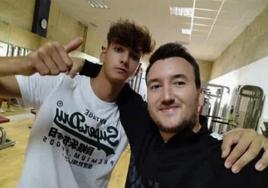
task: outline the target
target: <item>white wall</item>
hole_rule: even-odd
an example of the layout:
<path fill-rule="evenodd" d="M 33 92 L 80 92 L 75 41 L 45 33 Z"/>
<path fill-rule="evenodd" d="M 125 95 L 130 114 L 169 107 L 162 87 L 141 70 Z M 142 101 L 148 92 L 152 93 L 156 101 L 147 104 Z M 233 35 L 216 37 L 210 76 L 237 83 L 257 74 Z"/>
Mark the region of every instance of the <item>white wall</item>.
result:
<path fill-rule="evenodd" d="M 233 89 L 239 85 L 254 85 L 258 86 L 262 88 L 266 97 L 263 110 L 262 117 L 260 121 L 260 125 L 261 125 L 263 120 L 268 121 L 268 91 L 268 56 L 264 58 L 263 58 L 243 67 L 216 78 L 210 81 L 209 83 L 219 84 L 220 85 L 224 85 L 230 87 L 232 93 Z"/>

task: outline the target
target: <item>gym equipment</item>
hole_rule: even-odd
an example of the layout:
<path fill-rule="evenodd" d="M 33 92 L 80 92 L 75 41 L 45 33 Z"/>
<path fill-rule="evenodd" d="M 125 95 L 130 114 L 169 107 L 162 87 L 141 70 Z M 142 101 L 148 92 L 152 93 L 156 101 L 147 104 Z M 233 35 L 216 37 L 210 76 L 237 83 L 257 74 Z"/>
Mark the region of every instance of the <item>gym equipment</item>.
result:
<path fill-rule="evenodd" d="M 251 128 L 257 130 L 260 117 L 262 113 L 263 106 L 264 100 L 265 99 L 263 90 L 260 87 L 251 85 L 245 85 L 239 88 L 239 96 L 237 101 L 235 105 L 235 112 L 239 113 L 240 114 L 233 117 L 235 117 L 235 121 L 238 122 L 239 127 L 247 128 Z"/>
<path fill-rule="evenodd" d="M 230 124 L 227 118 L 227 100 L 226 100 L 230 93 L 230 88 L 222 85 L 212 84 L 206 84 L 204 88 L 205 97 L 204 106 L 202 110 L 201 114 L 207 117 L 208 119 L 208 128 L 213 132 L 217 132 L 221 134 L 227 131 L 227 126 L 235 126 L 234 124 Z"/>
<path fill-rule="evenodd" d="M 3 116 L 0 116 L 0 123 L 3 123 L 11 121 L 7 118 Z"/>
<path fill-rule="evenodd" d="M 262 134 L 266 137 L 268 138 L 268 122 L 264 122 L 266 121 L 262 122 L 264 123 L 264 129 L 262 129 Z"/>
<path fill-rule="evenodd" d="M 131 79 L 129 83 L 131 88 L 138 93 L 140 93 L 140 89 L 141 85 L 142 77 L 144 73 L 141 67 L 140 67 L 136 76 L 132 79 Z"/>
<path fill-rule="evenodd" d="M 7 148 L 8 147 L 13 146 L 15 145 L 15 141 L 13 141 L 9 139 L 6 137 L 6 133 L 3 127 L 0 127 L 0 150 L 3 149 Z"/>
<path fill-rule="evenodd" d="M 3 149 L 4 149 L 8 147 L 13 146 L 15 145 L 15 141 L 13 141 L 7 138 L 6 136 L 6 132 L 3 127 L 0 127 L 0 150 Z M 0 121 L 1 123 L 5 122 L 9 122 L 9 119 L 4 117 L 0 116 Z"/>

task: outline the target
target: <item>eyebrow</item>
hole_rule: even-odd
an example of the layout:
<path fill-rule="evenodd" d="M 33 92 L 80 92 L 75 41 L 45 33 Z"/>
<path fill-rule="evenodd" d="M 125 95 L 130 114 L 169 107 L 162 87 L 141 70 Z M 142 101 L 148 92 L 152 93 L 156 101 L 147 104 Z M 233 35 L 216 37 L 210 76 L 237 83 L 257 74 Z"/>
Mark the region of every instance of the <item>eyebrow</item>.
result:
<path fill-rule="evenodd" d="M 149 85 L 154 82 L 158 82 L 159 79 L 157 78 L 153 79 L 151 79 L 147 81 L 147 85 Z"/>
<path fill-rule="evenodd" d="M 171 77 L 172 81 L 174 79 L 180 79 L 178 78 L 186 79 L 187 81 L 187 79 L 186 75 L 182 74 L 176 74 Z M 154 82 L 159 82 L 159 78 L 152 78 L 154 79 L 149 79 L 147 83 L 147 85 L 148 85 Z"/>
<path fill-rule="evenodd" d="M 177 74 L 173 76 L 172 75 L 172 79 L 182 78 L 183 79 L 187 79 L 186 75 L 184 74 Z"/>
<path fill-rule="evenodd" d="M 140 60 L 143 56 L 143 54 L 142 50 L 137 50 L 129 46 L 122 44 L 118 43 L 114 43 L 114 45 L 118 45 L 125 48 L 128 48 L 131 54 L 139 57 Z"/>

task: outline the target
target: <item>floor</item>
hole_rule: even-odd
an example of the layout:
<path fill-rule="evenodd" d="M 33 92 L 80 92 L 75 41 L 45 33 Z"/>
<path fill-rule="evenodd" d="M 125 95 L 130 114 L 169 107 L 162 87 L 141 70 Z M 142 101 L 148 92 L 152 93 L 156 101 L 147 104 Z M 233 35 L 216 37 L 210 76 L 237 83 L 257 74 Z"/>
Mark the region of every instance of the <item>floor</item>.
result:
<path fill-rule="evenodd" d="M 7 137 L 12 140 L 15 140 L 16 142 L 15 146 L 9 147 L 0 151 L 0 187 L 7 188 L 15 188 L 20 177 L 21 171 L 23 164 L 23 159 L 29 135 L 31 129 L 29 128 L 32 124 L 34 117 L 33 115 L 29 113 L 29 109 L 25 110 L 17 109 L 15 107 L 15 111 L 13 112 L 0 113 L 0 115 L 4 115 L 4 116 L 9 118 L 11 121 L 7 123 L 1 123 L 0 126 L 4 128 L 7 134 Z M 129 154 L 130 152 L 128 147 L 121 157 L 118 163 L 113 172 L 111 179 L 109 183 L 108 188 L 123 188 L 124 186 L 127 169 L 129 161 Z"/>
<path fill-rule="evenodd" d="M 28 126 L 32 125 L 32 119 L 27 119 L 16 122 L 13 122 L 1 124 L 0 123 L 1 127 L 4 127 L 8 137 L 9 138 L 16 141 L 16 145 L 2 150 L 0 150 L 0 175 L 1 173 L 0 180 L 0 187 L 8 188 L 12 188 L 16 187 L 17 182 L 20 176 L 21 170 L 22 168 L 24 152 L 27 144 L 28 137 L 30 132 Z"/>

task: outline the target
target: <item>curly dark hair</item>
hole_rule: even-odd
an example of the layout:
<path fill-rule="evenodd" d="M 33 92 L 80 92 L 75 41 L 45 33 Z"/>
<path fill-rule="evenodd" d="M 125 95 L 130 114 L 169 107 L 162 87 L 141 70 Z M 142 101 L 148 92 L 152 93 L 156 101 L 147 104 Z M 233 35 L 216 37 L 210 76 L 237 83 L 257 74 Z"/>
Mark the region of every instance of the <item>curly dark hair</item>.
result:
<path fill-rule="evenodd" d="M 151 52 L 154 49 L 155 43 L 152 39 L 149 31 L 146 27 L 142 27 L 135 24 L 135 23 L 128 20 L 124 20 L 120 19 L 120 20 L 112 24 L 109 30 L 107 37 L 108 44 L 109 46 L 112 42 L 117 43 L 130 48 L 137 52 L 142 52 L 143 54 L 147 54 Z"/>

